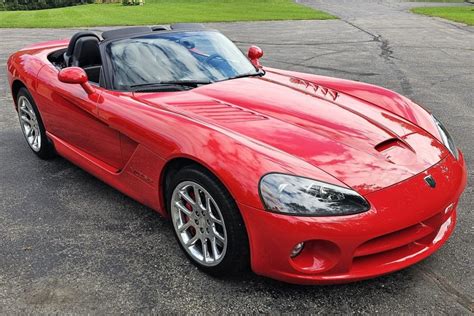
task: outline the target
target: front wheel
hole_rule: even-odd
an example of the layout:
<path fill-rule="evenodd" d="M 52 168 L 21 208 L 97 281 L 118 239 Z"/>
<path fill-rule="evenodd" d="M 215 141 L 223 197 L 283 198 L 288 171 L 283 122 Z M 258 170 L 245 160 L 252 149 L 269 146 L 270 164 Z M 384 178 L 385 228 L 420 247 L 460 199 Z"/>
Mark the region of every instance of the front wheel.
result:
<path fill-rule="evenodd" d="M 210 274 L 218 276 L 234 274 L 247 268 L 249 264 L 249 250 L 247 234 L 239 211 L 235 202 L 222 184 L 211 174 L 207 170 L 197 167 L 187 167 L 179 171 L 172 180 L 169 192 L 171 192 L 168 200 L 174 232 L 181 247 L 193 263 L 202 270 Z"/>

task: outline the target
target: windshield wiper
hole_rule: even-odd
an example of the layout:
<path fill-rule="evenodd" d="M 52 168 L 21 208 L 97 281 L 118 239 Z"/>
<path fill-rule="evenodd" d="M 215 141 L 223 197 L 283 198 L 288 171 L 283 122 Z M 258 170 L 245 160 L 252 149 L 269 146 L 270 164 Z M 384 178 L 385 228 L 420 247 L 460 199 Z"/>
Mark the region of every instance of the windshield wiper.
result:
<path fill-rule="evenodd" d="M 211 81 L 207 80 L 200 80 L 202 81 L 196 80 L 181 80 L 179 81 L 163 81 L 151 83 L 145 83 L 141 84 L 131 85 L 130 88 L 147 88 L 155 86 L 161 86 L 168 85 L 181 86 L 196 87 L 200 85 L 209 84 L 213 82 Z"/>
<path fill-rule="evenodd" d="M 260 70 L 256 72 L 247 73 L 238 75 L 224 79 L 222 81 L 235 79 L 249 77 L 253 77 L 257 76 L 261 77 L 265 75 L 266 72 L 264 70 Z"/>

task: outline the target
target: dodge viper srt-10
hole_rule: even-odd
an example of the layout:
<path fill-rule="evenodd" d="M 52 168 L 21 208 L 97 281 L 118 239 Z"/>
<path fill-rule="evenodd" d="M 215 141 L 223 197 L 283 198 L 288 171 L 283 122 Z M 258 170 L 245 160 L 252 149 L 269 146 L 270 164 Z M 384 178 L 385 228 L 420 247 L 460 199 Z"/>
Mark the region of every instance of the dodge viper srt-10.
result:
<path fill-rule="evenodd" d="M 31 151 L 44 160 L 58 154 L 124 193 L 170 219 L 177 242 L 192 263 L 207 273 L 220 276 L 238 273 L 250 267 L 255 273 L 283 281 L 302 284 L 344 283 L 383 275 L 414 264 L 435 252 L 447 241 L 455 226 L 457 204 L 466 184 L 466 168 L 463 156 L 444 126 L 428 111 L 397 93 L 370 84 L 264 67 L 258 62 L 264 52 L 253 45 L 246 56 L 220 32 L 199 25 L 177 24 L 168 27 L 133 27 L 97 33 L 85 31 L 75 34 L 71 39 L 34 44 L 15 53 L 8 59 L 8 79 L 22 131 Z"/>

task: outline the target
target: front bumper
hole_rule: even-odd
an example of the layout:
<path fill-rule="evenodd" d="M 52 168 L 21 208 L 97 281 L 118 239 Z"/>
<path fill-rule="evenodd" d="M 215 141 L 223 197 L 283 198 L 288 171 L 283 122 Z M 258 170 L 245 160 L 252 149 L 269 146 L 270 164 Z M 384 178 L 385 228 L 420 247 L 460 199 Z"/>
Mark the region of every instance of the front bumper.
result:
<path fill-rule="evenodd" d="M 451 155 L 424 172 L 393 186 L 369 194 L 364 197 L 371 203 L 371 210 L 361 214 L 337 217 L 299 217 L 272 213 L 239 204 L 249 235 L 251 254 L 251 266 L 255 273 L 290 283 L 309 284 L 345 283 L 380 276 L 409 266 L 427 257 L 442 246 L 454 229 L 456 218 L 456 209 L 459 198 L 466 185 L 466 168 L 462 154 L 457 162 Z M 305 241 L 305 248 L 296 258 L 290 258 L 290 254 L 295 244 Z M 424 179 L 430 173 L 437 183 L 435 189 L 428 186 Z"/>

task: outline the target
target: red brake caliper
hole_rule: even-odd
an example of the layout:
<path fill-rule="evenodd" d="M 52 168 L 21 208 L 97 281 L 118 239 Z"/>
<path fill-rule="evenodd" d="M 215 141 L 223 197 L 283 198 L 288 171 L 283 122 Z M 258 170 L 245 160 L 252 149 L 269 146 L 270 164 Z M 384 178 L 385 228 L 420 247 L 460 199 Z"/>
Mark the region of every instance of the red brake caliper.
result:
<path fill-rule="evenodd" d="M 186 201 L 185 207 L 191 212 L 193 212 L 193 210 L 192 205 L 188 202 Z M 191 226 L 189 229 L 193 237 L 196 233 L 196 230 L 194 226 Z M 194 192 L 190 192 L 189 195 L 195 201 Z M 185 214 L 186 220 L 186 224 L 189 221 L 193 220 L 186 215 Z"/>

